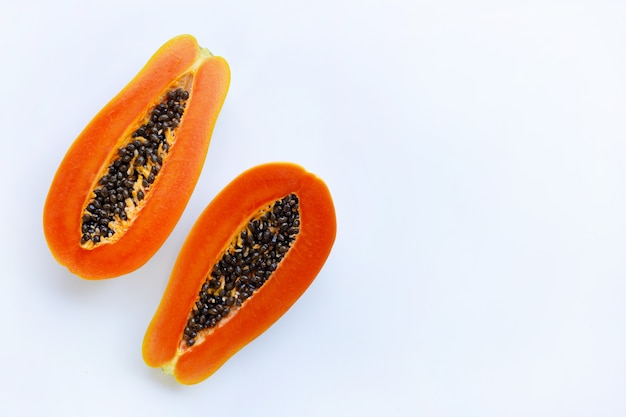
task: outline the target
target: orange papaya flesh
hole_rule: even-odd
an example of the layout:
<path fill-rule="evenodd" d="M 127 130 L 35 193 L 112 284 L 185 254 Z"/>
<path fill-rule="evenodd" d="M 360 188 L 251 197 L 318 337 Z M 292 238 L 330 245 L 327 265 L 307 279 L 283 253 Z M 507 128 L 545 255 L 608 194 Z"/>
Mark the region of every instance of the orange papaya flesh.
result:
<path fill-rule="evenodd" d="M 164 295 L 144 337 L 143 356 L 147 365 L 160 368 L 183 384 L 195 384 L 209 377 L 237 352 L 267 329 L 288 310 L 310 285 L 326 261 L 334 242 L 336 231 L 335 212 L 330 192 L 322 180 L 299 166 L 288 163 L 270 163 L 253 168 L 243 173 L 222 190 L 199 217 L 187 238 L 177 259 Z"/>
<path fill-rule="evenodd" d="M 97 114 L 70 147 L 59 167 L 52 182 L 44 207 L 43 223 L 46 240 L 54 257 L 72 272 L 86 279 L 112 278 L 134 271 L 145 263 L 162 245 L 173 229 L 183 212 L 201 173 L 213 129 L 227 92 L 230 79 L 229 67 L 225 60 L 200 47 L 193 36 L 183 35 L 169 41 L 159 49 L 131 82 Z"/>

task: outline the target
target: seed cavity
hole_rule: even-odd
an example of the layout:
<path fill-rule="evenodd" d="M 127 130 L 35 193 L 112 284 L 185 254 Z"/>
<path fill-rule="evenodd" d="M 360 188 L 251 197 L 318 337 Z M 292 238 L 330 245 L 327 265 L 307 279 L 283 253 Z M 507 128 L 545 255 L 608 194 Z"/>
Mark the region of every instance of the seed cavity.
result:
<path fill-rule="evenodd" d="M 221 257 L 214 265 L 204 281 L 189 315 L 182 337 L 182 349 L 186 349 L 203 340 L 202 334 L 236 311 L 257 291 L 267 282 L 293 244 L 300 229 L 299 201 L 297 195 L 293 193 L 272 203 L 262 209 L 249 220 L 245 228 L 235 236 Z"/>
<path fill-rule="evenodd" d="M 174 88 L 167 92 L 159 103 L 148 114 L 144 123 L 132 133 L 124 145 L 120 147 L 108 167 L 105 174 L 100 178 L 82 214 L 81 231 L 81 247 L 91 249 L 101 244 L 114 241 L 132 220 L 143 204 L 157 178 L 166 157 L 173 144 L 175 130 L 181 122 L 189 95 L 188 91 L 182 88 Z"/>

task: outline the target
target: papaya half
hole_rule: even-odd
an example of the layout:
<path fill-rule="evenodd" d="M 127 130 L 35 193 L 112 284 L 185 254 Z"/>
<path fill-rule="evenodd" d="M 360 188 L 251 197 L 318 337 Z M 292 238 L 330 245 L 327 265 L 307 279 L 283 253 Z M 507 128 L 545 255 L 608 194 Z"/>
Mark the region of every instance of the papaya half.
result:
<path fill-rule="evenodd" d="M 335 239 L 336 229 L 335 211 L 330 192 L 321 179 L 297 165 L 289 163 L 270 163 L 251 168 L 236 178 L 219 193 L 198 218 L 180 251 L 161 302 L 145 334 L 143 345 L 143 358 L 147 365 L 160 368 L 183 384 L 195 384 L 209 377 L 238 351 L 266 330 L 288 310 L 309 286 L 325 263 Z"/>
<path fill-rule="evenodd" d="M 172 39 L 162 46 L 128 85 L 95 116 L 70 147 L 55 174 L 44 205 L 43 226 L 47 243 L 54 257 L 72 272 L 86 279 L 112 278 L 134 271 L 150 259 L 166 240 L 184 211 L 203 167 L 213 129 L 229 88 L 230 74 L 227 62 L 199 46 L 195 38 L 189 35 L 181 35 Z"/>

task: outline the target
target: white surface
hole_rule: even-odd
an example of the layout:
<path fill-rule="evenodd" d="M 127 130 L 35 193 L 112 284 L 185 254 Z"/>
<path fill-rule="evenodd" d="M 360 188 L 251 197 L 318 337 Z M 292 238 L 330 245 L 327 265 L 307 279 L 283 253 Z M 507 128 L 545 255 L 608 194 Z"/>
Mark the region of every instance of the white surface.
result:
<path fill-rule="evenodd" d="M 620 1 L 381 1 L 231 2 L 14 2 L 2 6 L 0 17 L 2 168 L 0 324 L 1 331 L 0 415 L 5 416 L 166 416 L 179 415 L 306 416 L 385 415 L 414 416 L 626 416 L 626 163 L 626 9 Z M 95 113 L 128 82 L 162 43 L 180 33 L 193 33 L 201 44 L 230 61 L 233 80 L 197 190 L 171 238 L 145 267 L 126 277 L 90 283 L 71 275 L 53 260 L 44 241 L 41 224 L 42 207 L 52 176 L 69 145 Z M 141 339 L 160 299 L 177 252 L 196 217 L 222 187 L 245 168 L 271 160 L 291 160 L 324 177 L 335 198 L 339 234 L 331 257 L 313 285 L 286 316 L 201 385 L 184 387 L 142 363 Z"/>

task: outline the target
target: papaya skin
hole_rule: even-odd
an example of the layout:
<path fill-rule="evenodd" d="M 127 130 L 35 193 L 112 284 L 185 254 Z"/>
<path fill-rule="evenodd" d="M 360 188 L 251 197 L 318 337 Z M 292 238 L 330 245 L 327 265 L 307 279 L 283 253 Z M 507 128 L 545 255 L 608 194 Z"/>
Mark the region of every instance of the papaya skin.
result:
<path fill-rule="evenodd" d="M 331 250 L 336 234 L 335 210 L 329 190 L 321 179 L 292 163 L 271 163 L 255 167 L 241 174 L 222 190 L 198 218 L 180 251 L 162 300 L 148 328 L 143 343 L 143 357 L 148 366 L 161 368 L 165 373 L 172 374 L 180 384 L 190 385 L 203 381 L 219 369 L 228 359 L 261 334 L 282 316 L 308 288 L 323 266 Z M 263 206 L 282 198 L 293 192 L 299 197 L 300 230 L 293 244 L 269 279 L 235 311 L 207 332 L 203 342 L 190 347 L 181 348 L 181 339 L 188 317 L 204 279 L 232 240 L 245 226 L 249 218 Z"/>
<path fill-rule="evenodd" d="M 226 61 L 201 48 L 191 35 L 183 35 L 172 39 L 161 47 L 129 84 L 96 115 L 73 143 L 61 163 L 54 177 L 44 206 L 43 223 L 45 238 L 54 258 L 73 273 L 85 279 L 106 279 L 130 273 L 145 264 L 157 251 L 169 236 L 187 205 L 203 167 L 215 123 L 226 96 L 230 80 L 230 71 Z M 125 232 L 112 243 L 103 244 L 91 249 L 81 248 L 81 217 L 91 192 L 105 171 L 111 158 L 148 113 L 173 84 L 181 80 L 185 82 L 190 94 L 185 113 L 176 130 L 176 139 L 143 206 Z"/>

